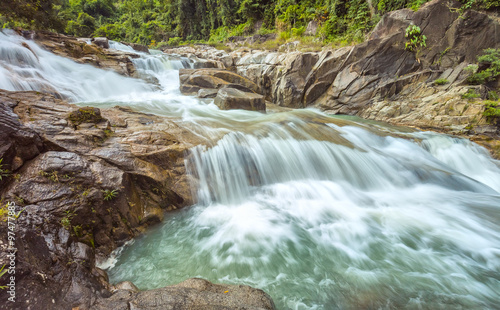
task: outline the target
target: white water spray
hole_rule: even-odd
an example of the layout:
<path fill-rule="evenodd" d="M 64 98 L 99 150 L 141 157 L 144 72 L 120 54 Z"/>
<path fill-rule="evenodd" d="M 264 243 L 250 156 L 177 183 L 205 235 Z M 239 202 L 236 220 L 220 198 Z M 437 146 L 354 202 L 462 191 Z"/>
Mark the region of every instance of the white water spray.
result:
<path fill-rule="evenodd" d="M 0 88 L 15 90 L 30 89 L 54 92 L 77 101 L 96 100 L 92 105 L 104 107 L 118 104 L 131 106 L 138 110 L 177 118 L 211 141 L 210 147 L 197 146 L 186 161 L 187 168 L 200 182 L 193 188 L 199 204 L 169 216 L 165 222 L 117 253 L 121 253 L 108 270 L 112 282 L 131 280 L 143 290 L 176 283 L 195 276 L 218 282 L 254 285 L 271 294 L 279 309 L 495 309 L 500 298 L 500 165 L 482 148 L 468 141 L 432 133 L 397 131 L 328 116 L 312 109 L 265 115 L 247 111 L 220 111 L 214 106 L 180 94 L 176 68 L 187 67 L 185 60 L 160 54 L 142 55 L 133 61 L 143 78 L 150 79 L 161 88 L 156 91 L 139 80 L 129 79 L 85 65 L 80 65 L 42 50 L 34 43 L 9 34 L 0 33 Z M 95 86 L 96 79 L 106 85 L 105 90 Z M 122 49 L 126 47 L 112 43 L 113 47 Z"/>

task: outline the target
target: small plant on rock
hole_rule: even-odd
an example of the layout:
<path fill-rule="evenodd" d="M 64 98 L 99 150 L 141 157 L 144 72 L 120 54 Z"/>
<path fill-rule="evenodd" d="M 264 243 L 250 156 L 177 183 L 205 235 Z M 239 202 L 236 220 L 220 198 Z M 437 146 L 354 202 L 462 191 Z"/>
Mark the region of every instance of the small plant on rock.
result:
<path fill-rule="evenodd" d="M 118 193 L 118 191 L 116 190 L 109 190 L 107 189 L 102 191 L 104 196 L 104 200 L 108 201 L 113 199 L 117 197 Z"/>
<path fill-rule="evenodd" d="M 434 81 L 433 84 L 436 85 L 444 85 L 449 83 L 449 81 L 445 79 L 438 79 Z"/>
<path fill-rule="evenodd" d="M 412 52 L 418 53 L 422 47 L 426 47 L 426 36 L 421 33 L 421 29 L 417 26 L 412 24 L 406 28 L 405 36 L 406 40 L 405 46 L 405 50 Z"/>
<path fill-rule="evenodd" d="M 472 100 L 476 98 L 479 98 L 480 96 L 479 94 L 475 92 L 475 90 L 471 88 L 472 89 L 468 89 L 468 91 L 462 95 L 462 99 L 465 99 Z"/>
<path fill-rule="evenodd" d="M 9 270 L 3 268 L 7 267 L 6 266 L 6 265 L 5 263 L 2 267 L 1 269 L 0 267 L 0 278 Z M 8 287 L 6 286 L 0 286 L 0 289 L 5 289 Z"/>
<path fill-rule="evenodd" d="M 66 212 L 66 216 L 61 219 L 61 223 L 64 228 L 68 230 L 71 225 L 71 220 L 74 215 L 74 211 L 67 210 Z"/>
<path fill-rule="evenodd" d="M 498 92 L 493 91 L 489 91 L 488 94 L 488 99 L 494 101 L 498 101 L 500 98 L 498 94 L 496 93 Z"/>
<path fill-rule="evenodd" d="M 2 165 L 3 159 L 4 158 L 0 158 L 0 181 L 5 177 L 7 177 L 11 175 L 10 171 L 7 169 L 5 169 L 3 163 Z"/>

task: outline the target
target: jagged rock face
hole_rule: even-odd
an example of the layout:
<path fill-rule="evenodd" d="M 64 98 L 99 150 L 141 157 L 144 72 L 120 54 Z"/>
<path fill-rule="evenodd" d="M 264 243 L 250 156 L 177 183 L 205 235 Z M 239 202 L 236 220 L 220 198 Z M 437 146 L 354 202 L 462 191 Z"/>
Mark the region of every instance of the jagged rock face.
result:
<path fill-rule="evenodd" d="M 267 100 L 285 107 L 301 107 L 314 106 L 333 113 L 358 114 L 372 103 L 374 98 L 393 98 L 408 84 L 428 83 L 436 79 L 446 70 L 474 62 L 483 49 L 500 47 L 500 26 L 497 20 L 485 14 L 474 11 L 468 11 L 461 17 L 457 11 L 460 6 L 459 2 L 444 0 L 434 0 L 421 7 L 417 12 L 407 9 L 390 12 L 383 17 L 366 42 L 355 46 L 317 53 L 298 53 L 254 52 L 242 49 L 228 53 L 207 48 L 200 50 L 185 50 L 186 54 L 196 54 L 197 57 L 218 60 L 225 59 L 225 63 L 234 64 L 226 67 L 251 80 L 260 87 L 257 92 L 264 95 Z M 405 50 L 405 30 L 411 23 L 419 26 L 427 39 L 427 46 L 416 53 Z M 460 75 L 460 70 L 453 79 Z"/>
<path fill-rule="evenodd" d="M 269 310 L 276 309 L 272 300 L 264 291 L 241 285 L 227 285 L 213 284 L 203 279 L 191 278 L 179 284 L 153 290 L 138 292 L 133 289 L 122 289 L 115 292 L 110 298 L 99 300 L 93 308 L 97 310 L 118 309 L 133 309 L 142 310 L 165 309 L 185 310 L 192 309 L 237 309 L 260 310 Z"/>
<path fill-rule="evenodd" d="M 476 58 L 485 48 L 500 48 L 500 26 L 497 18 L 478 12 L 470 10 L 461 16 L 458 11 L 460 3 L 447 0 L 434 0 L 421 7 L 417 12 L 407 9 L 387 13 L 375 28 L 366 42 L 354 46 L 314 53 L 303 53 L 297 52 L 285 53 L 253 51 L 242 49 L 229 53 L 208 48 L 185 50 L 189 54 L 216 61 L 223 58 L 234 66 L 226 67 L 254 82 L 258 87 L 257 93 L 264 95 L 265 99 L 284 107 L 317 107 L 330 113 L 347 114 L 409 126 L 418 126 L 458 134 L 487 135 L 476 142 L 486 141 L 491 137 L 498 137 L 499 127 L 488 123 L 482 114 L 485 108 L 460 98 L 467 90 L 463 85 L 467 74 L 464 70 L 469 63 L 476 63 Z M 405 50 L 405 30 L 411 23 L 419 26 L 427 39 L 426 46 L 416 53 Z M 449 83 L 445 86 L 436 86 L 431 83 L 439 78 L 446 79 Z M 499 84 L 498 80 L 488 85 L 496 89 Z M 484 100 L 486 91 L 482 91 Z"/>
<path fill-rule="evenodd" d="M 110 295 L 105 273 L 95 267 L 96 256 L 105 257 L 115 248 L 145 229 L 148 225 L 161 221 L 164 211 L 179 208 L 192 203 L 188 177 L 185 172 L 184 157 L 189 148 L 202 142 L 188 130 L 160 117 L 135 112 L 125 108 L 102 110 L 71 105 L 50 95 L 33 92 L 14 92 L 0 91 L 1 127 L 2 142 L 0 150 L 6 168 L 13 170 L 12 176 L 4 178 L 0 188 L 0 193 L 5 200 L 16 202 L 19 211 L 25 208 L 17 222 L 16 245 L 19 250 L 16 265 L 17 309 L 64 309 L 79 306 L 83 309 L 91 308 L 97 297 L 102 298 Z M 6 254 L 6 245 L 2 244 L 0 254 L 2 265 Z M 6 223 L 1 221 L 0 231 L 6 234 Z M 2 303 L 6 302 L 7 294 L 2 294 Z"/>

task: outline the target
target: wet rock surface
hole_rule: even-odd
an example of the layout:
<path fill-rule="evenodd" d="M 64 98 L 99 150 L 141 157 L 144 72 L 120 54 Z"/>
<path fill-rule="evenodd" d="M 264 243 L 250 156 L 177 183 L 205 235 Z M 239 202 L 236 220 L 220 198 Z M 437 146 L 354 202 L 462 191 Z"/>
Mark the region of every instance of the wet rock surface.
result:
<path fill-rule="evenodd" d="M 221 110 L 241 109 L 245 110 L 265 112 L 266 108 L 264 97 L 261 95 L 242 91 L 235 88 L 221 88 L 218 92 L 215 98 L 214 102 Z"/>
<path fill-rule="evenodd" d="M 70 58 L 77 62 L 90 64 L 96 67 L 109 69 L 125 76 L 138 77 L 136 70 L 131 60 L 139 56 L 136 54 L 113 50 L 109 49 L 109 44 L 106 38 L 94 38 L 91 44 L 88 43 L 92 40 L 82 40 L 74 37 L 43 31 L 38 31 L 32 34 L 28 37 L 34 39 L 37 43 L 46 49 L 60 56 Z"/>
<path fill-rule="evenodd" d="M 202 279 L 192 278 L 176 285 L 168 286 L 160 289 L 138 292 L 133 289 L 126 288 L 117 290 L 110 298 L 98 300 L 93 308 L 97 310 L 118 309 L 135 309 L 142 310 L 165 309 L 179 310 L 198 309 L 238 309 L 259 310 L 276 309 L 272 300 L 264 291 L 241 285 L 226 285 L 214 284 Z"/>
<path fill-rule="evenodd" d="M 256 92 L 263 95 L 267 101 L 289 108 L 316 107 L 329 113 L 354 115 L 401 125 L 430 129 L 465 136 L 488 147 L 496 158 L 500 158 L 500 148 L 497 142 L 500 136 L 499 125 L 483 116 L 484 106 L 480 100 L 463 99 L 462 94 L 477 87 L 466 85 L 465 80 L 469 74 L 465 69 L 469 64 L 477 63 L 477 58 L 485 48 L 500 48 L 500 24 L 495 16 L 470 10 L 461 15 L 457 10 L 461 4 L 455 1 L 435 0 L 425 4 L 416 12 L 406 9 L 391 12 L 385 15 L 364 43 L 353 46 L 313 53 L 290 52 L 286 53 L 263 51 L 241 48 L 229 53 L 208 47 L 193 48 L 189 47 L 176 49 L 178 54 L 203 58 L 230 64 L 226 68 L 254 82 L 258 87 Z M 405 50 L 405 30 L 411 24 L 419 26 L 427 39 L 425 47 L 416 52 Z M 487 91 L 498 90 L 498 80 L 488 84 L 489 89 L 481 91 L 481 99 L 487 99 Z M 442 86 L 432 84 L 437 78 L 446 79 L 448 83 Z"/>
<path fill-rule="evenodd" d="M 110 296 L 113 289 L 107 281 L 106 273 L 96 267 L 96 260 L 106 257 L 114 249 L 141 232 L 147 227 L 162 220 L 164 211 L 177 209 L 192 204 L 191 192 L 184 165 L 184 158 L 190 147 L 204 142 L 187 129 L 166 118 L 135 112 L 127 108 L 101 109 L 75 106 L 49 95 L 36 92 L 16 92 L 0 91 L 1 127 L 2 140 L 0 158 L 4 158 L 4 166 L 13 172 L 0 183 L 0 193 L 4 200 L 17 203 L 17 212 L 22 211 L 16 222 L 16 304 L 7 304 L 7 294 L 2 294 L 0 301 L 11 309 L 94 309 L 97 301 Z M 8 262 L 7 243 L 0 245 L 0 265 Z M 1 221 L 0 232 L 7 235 L 7 223 Z"/>

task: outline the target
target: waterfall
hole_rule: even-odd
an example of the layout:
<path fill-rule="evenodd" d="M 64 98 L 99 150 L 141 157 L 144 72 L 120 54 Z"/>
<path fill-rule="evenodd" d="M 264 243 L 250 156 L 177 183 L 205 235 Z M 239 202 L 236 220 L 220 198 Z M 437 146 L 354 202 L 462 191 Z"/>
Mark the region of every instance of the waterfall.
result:
<path fill-rule="evenodd" d="M 221 111 L 212 102 L 181 95 L 179 91 L 178 69 L 192 67 L 187 59 L 158 52 L 140 53 L 132 60 L 142 80 L 126 78 L 111 72 L 76 63 L 45 51 L 35 44 L 4 30 L 0 35 L 0 88 L 11 90 L 36 90 L 54 93 L 80 104 L 107 107 L 117 105 L 130 106 L 137 110 L 169 117 L 206 140 L 206 145 L 194 147 L 186 159 L 186 168 L 196 181 L 192 186 L 197 203 L 189 208 L 168 214 L 164 222 L 121 249 L 106 267 L 112 283 L 131 280 L 141 289 L 150 289 L 180 282 L 189 277 L 201 277 L 217 282 L 251 285 L 263 289 L 272 296 L 279 309 L 497 309 L 500 294 L 500 163 L 490 157 L 485 149 L 467 140 L 430 132 L 421 132 L 328 115 L 313 109 L 264 114 L 243 110 Z M 111 48 L 133 52 L 128 46 L 111 41 Z"/>
<path fill-rule="evenodd" d="M 173 215 L 162 225 L 123 250 L 108 272 L 114 282 L 133 279 L 141 289 L 149 289 L 180 281 L 187 275 L 206 278 L 212 281 L 256 286 L 270 293 L 280 309 L 296 309 L 421 308 L 428 309 L 451 308 L 496 308 L 500 290 L 500 163 L 492 159 L 484 149 L 466 140 L 429 132 L 405 132 L 325 116 L 316 111 L 295 111 L 284 114 L 288 122 L 277 122 L 276 116 L 266 116 L 253 127 L 247 123 L 228 133 L 214 145 L 195 147 L 186 162 L 187 169 L 199 180 L 193 189 L 198 199 L 197 205 Z"/>

